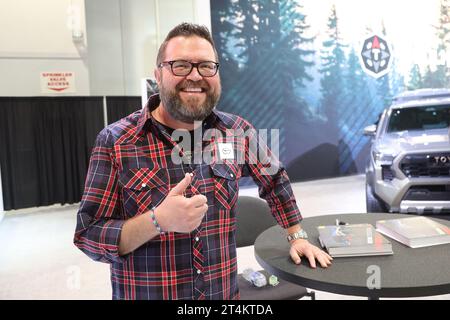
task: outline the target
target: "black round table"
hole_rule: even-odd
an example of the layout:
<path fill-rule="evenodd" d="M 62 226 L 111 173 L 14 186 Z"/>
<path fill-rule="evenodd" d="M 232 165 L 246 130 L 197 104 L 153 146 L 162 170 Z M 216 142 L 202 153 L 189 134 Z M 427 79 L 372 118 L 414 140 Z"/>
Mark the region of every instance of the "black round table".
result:
<path fill-rule="evenodd" d="M 307 259 L 303 257 L 301 265 L 294 264 L 289 255 L 289 244 L 286 239 L 286 231 L 277 225 L 268 229 L 259 235 L 255 242 L 254 247 L 256 259 L 265 270 L 287 281 L 301 285 L 305 287 L 333 293 L 358 296 L 364 296 L 370 299 L 377 299 L 381 297 L 411 297 L 437 295 L 450 293 L 450 244 L 412 249 L 390 238 L 394 254 L 386 256 L 377 256 L 334 258 L 332 265 L 327 268 L 322 268 L 318 263 L 316 269 L 311 268 Z M 334 225 L 336 219 L 349 223 L 371 223 L 374 227 L 377 220 L 411 217 L 411 215 L 399 214 L 365 214 L 351 214 L 327 215 L 308 218 L 304 218 L 301 224 L 308 234 L 310 243 L 319 246 L 317 226 L 322 225 Z M 379 275 L 379 288 L 370 289 L 374 275 Z M 432 218 L 441 223 L 450 226 L 450 221 Z"/>

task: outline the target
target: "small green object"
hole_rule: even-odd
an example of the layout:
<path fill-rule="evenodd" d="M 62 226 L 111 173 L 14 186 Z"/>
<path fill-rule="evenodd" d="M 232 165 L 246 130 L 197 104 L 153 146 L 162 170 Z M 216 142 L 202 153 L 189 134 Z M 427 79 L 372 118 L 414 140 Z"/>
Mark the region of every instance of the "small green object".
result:
<path fill-rule="evenodd" d="M 279 284 L 278 278 L 276 276 L 272 275 L 269 278 L 269 284 L 273 286 L 275 286 Z"/>

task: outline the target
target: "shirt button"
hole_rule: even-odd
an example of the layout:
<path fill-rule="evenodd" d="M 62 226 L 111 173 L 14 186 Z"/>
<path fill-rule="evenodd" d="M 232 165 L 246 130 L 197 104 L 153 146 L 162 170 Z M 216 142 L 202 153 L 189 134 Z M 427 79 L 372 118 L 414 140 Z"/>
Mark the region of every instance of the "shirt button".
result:
<path fill-rule="evenodd" d="M 230 177 L 234 177 L 235 176 L 231 173 L 230 172 Z"/>
<path fill-rule="evenodd" d="M 201 272 L 201 270 L 197 270 L 197 274 L 200 274 Z"/>
<path fill-rule="evenodd" d="M 195 237 L 195 241 L 199 242 L 197 241 L 199 241 L 199 237 Z"/>
<path fill-rule="evenodd" d="M 147 185 L 144 183 L 142 183 L 141 187 L 142 185 L 142 188 L 145 188 Z"/>

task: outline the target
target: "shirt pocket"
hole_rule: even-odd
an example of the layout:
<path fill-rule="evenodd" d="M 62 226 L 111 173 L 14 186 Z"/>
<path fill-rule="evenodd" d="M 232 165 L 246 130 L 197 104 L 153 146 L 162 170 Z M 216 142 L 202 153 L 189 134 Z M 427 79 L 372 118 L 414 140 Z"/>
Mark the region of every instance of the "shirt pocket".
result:
<path fill-rule="evenodd" d="M 214 196 L 216 203 L 216 207 L 229 210 L 233 208 L 237 200 L 238 194 L 238 181 L 240 177 L 241 173 L 240 167 L 236 164 L 232 163 L 216 163 L 211 165 L 211 168 L 214 181 Z"/>
<path fill-rule="evenodd" d="M 121 176 L 119 180 L 122 186 L 123 208 L 127 217 L 132 217 L 144 213 L 150 209 L 159 205 L 164 200 L 168 193 L 170 180 L 167 169 L 154 167 L 155 168 L 136 168 L 125 171 Z"/>

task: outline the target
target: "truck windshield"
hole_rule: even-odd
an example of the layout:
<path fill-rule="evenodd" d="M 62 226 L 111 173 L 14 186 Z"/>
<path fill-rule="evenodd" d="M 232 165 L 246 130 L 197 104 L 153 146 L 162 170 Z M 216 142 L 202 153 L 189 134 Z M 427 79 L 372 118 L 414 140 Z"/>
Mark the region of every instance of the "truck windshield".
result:
<path fill-rule="evenodd" d="M 448 128 L 450 124 L 450 105 L 442 105 L 438 106 L 415 107 L 400 109 L 393 109 L 391 115 L 388 125 L 387 132 L 394 132 L 410 130 L 420 130 L 439 129 Z"/>

